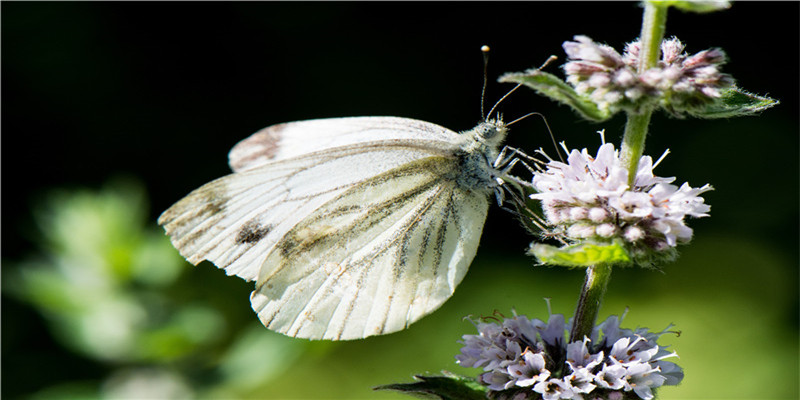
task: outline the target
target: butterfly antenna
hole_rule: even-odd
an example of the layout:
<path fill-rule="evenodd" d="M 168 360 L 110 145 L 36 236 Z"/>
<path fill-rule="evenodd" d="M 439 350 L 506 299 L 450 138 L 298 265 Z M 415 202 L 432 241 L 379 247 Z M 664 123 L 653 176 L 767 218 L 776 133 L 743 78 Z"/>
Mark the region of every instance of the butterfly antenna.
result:
<path fill-rule="evenodd" d="M 522 85 L 522 83 L 518 83 L 518 84 L 498 100 L 486 116 L 485 120 L 488 120 L 494 112 L 501 102 L 502 102 Z M 552 54 L 537 70 L 541 70 L 554 61 L 558 58 Z M 487 78 L 486 69 L 486 63 L 485 61 L 484 82 L 484 90 L 485 90 Z M 485 48 L 488 53 L 488 46 L 483 46 L 482 50 Z M 481 108 L 483 112 L 483 95 L 482 97 L 482 103 Z M 489 57 L 487 53 L 485 57 Z M 527 117 L 525 116 L 519 119 Z"/>
<path fill-rule="evenodd" d="M 556 60 L 557 60 L 558 57 L 554 55 L 552 55 L 536 70 L 540 70 L 540 71 L 546 67 L 552 62 Z"/>
<path fill-rule="evenodd" d="M 544 115 L 538 112 L 531 112 L 508 123 L 507 126 L 510 126 L 532 115 L 537 115 L 541 117 L 547 129 L 550 136 L 555 149 L 560 161 L 565 162 L 562 156 L 553 133 Z"/>
<path fill-rule="evenodd" d="M 502 102 L 522 85 L 523 84 L 519 83 L 502 97 L 498 100 L 486 116 L 486 120 L 489 120 L 491 116 L 499 105 Z"/>
<path fill-rule="evenodd" d="M 481 95 L 481 117 L 485 116 L 484 112 L 485 92 L 486 92 L 488 77 L 488 58 L 490 49 L 488 45 L 482 45 L 481 50 L 483 57 L 483 83 Z"/>
<path fill-rule="evenodd" d="M 532 115 L 537 114 L 536 112 L 532 112 L 518 118 L 513 121 L 506 124 L 506 126 L 510 126 Z"/>
<path fill-rule="evenodd" d="M 564 162 L 564 158 L 562 156 L 553 133 L 547 121 L 545 116 L 541 113 L 536 112 L 531 114 L 536 114 L 540 116 L 542 119 L 547 129 L 552 141 L 552 143 L 561 162 Z"/>

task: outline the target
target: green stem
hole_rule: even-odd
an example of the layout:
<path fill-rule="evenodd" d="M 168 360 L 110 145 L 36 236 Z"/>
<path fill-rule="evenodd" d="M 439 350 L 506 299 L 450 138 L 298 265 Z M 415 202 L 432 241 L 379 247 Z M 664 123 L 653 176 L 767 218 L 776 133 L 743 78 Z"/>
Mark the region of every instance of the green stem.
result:
<path fill-rule="evenodd" d="M 577 341 L 583 340 L 584 336 L 590 337 L 611 275 L 612 266 L 605 264 L 588 267 L 585 280 L 576 310 L 570 335 L 569 343 Z"/>
<path fill-rule="evenodd" d="M 590 337 L 611 275 L 611 265 L 596 265 L 587 268 L 585 281 L 576 309 L 569 341 L 572 342 L 581 340 L 586 336 Z M 645 1 L 641 36 L 640 60 L 637 71 L 641 74 L 657 65 L 660 55 L 660 46 L 665 34 L 667 6 Z M 637 112 L 629 112 L 620 151 L 623 165 L 629 172 L 629 186 L 633 187 L 639 161 L 644 151 L 644 145 L 653 108 L 646 108 Z"/>
<path fill-rule="evenodd" d="M 638 73 L 641 74 L 657 65 L 660 55 L 660 48 L 666 29 L 667 6 L 645 1 L 642 28 L 640 37 L 641 43 Z M 640 159 L 644 151 L 644 145 L 653 108 L 646 108 L 637 113 L 629 112 L 625 131 L 620 150 L 622 164 L 628 170 L 629 186 L 633 186 Z"/>
<path fill-rule="evenodd" d="M 666 19 L 668 6 L 661 4 L 656 4 L 645 0 L 644 5 L 645 8 L 643 17 L 642 30 L 640 35 L 641 45 L 638 72 L 640 74 L 657 65 L 660 53 L 660 47 L 666 31 Z"/>
<path fill-rule="evenodd" d="M 638 163 L 644 151 L 645 141 L 648 131 L 648 127 L 652 114 L 652 110 L 645 110 L 642 114 L 628 113 L 628 117 L 620 151 L 621 161 L 622 165 L 628 170 L 628 183 L 629 187 L 633 187 L 634 180 L 638 169 Z"/>

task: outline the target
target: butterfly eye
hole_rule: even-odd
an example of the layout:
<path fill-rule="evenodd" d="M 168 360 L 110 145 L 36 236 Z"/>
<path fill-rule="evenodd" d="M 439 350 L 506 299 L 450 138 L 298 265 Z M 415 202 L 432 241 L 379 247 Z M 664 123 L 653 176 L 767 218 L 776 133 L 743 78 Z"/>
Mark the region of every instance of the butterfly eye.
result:
<path fill-rule="evenodd" d="M 506 126 L 501 122 L 490 120 L 484 122 L 480 124 L 475 128 L 474 133 L 480 141 L 487 142 L 485 141 L 494 142 L 501 139 L 505 138 Z"/>
<path fill-rule="evenodd" d="M 498 135 L 498 127 L 493 124 L 486 123 L 479 125 L 478 130 L 478 136 L 484 139 L 491 139 Z"/>

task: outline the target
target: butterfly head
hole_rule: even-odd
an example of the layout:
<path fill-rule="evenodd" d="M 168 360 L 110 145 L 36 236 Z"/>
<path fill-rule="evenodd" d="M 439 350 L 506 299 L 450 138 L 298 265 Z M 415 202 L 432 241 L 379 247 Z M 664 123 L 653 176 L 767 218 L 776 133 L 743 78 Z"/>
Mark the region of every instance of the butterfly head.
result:
<path fill-rule="evenodd" d="M 490 147 L 498 147 L 505 139 L 508 130 L 506 124 L 499 118 L 497 119 L 487 119 L 480 123 L 472 130 L 475 140 Z"/>

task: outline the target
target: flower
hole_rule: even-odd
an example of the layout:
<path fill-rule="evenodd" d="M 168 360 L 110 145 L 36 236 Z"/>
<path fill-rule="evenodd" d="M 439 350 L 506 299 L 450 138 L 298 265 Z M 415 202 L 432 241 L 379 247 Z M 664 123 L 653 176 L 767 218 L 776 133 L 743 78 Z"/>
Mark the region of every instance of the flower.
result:
<path fill-rule="evenodd" d="M 671 326 L 660 332 L 650 332 L 644 328 L 633 330 L 619 328 L 620 318 L 612 315 L 594 328 L 590 338 L 568 343 L 563 339 L 571 326 L 560 314 L 552 315 L 547 323 L 516 314 L 500 323 L 475 322 L 479 335 L 464 335 L 461 342 L 464 346 L 456 359 L 460 366 L 484 369 L 478 381 L 489 388 L 492 398 L 537 399 L 619 399 L 638 398 L 648 400 L 654 397 L 653 390 L 664 385 L 676 385 L 683 379 L 683 371 L 679 366 L 663 359 L 678 356 L 658 345 L 657 341 Z"/>
<path fill-rule="evenodd" d="M 622 166 L 619 153 L 611 143 L 603 143 L 593 157 L 587 149 L 570 151 L 562 144 L 569 155 L 566 163 L 553 160 L 540 150 L 539 154 L 547 158 L 543 168 L 534 172 L 532 185 L 539 192 L 531 195 L 532 199 L 540 200 L 546 222 L 555 234 L 568 242 L 592 241 L 606 243 L 617 240 L 623 243 L 633 259 L 641 264 L 654 263 L 673 258 L 677 244 L 686 243 L 692 238 L 693 231 L 685 223 L 685 217 L 706 217 L 710 209 L 700 194 L 713 189 L 709 184 L 695 189 L 684 182 L 681 186 L 674 186 L 675 177 L 657 177 L 652 170 L 657 164 L 648 156 L 641 157 L 632 188 L 628 184 L 629 178 L 628 171 Z"/>
<path fill-rule="evenodd" d="M 562 45 L 570 61 L 563 66 L 568 82 L 574 86 L 577 92 L 587 96 L 601 108 L 613 111 L 624 110 L 636 111 L 643 107 L 659 105 L 675 116 L 681 116 L 683 112 L 700 109 L 722 97 L 724 90 L 733 87 L 734 81 L 731 76 L 720 72 L 721 66 L 726 60 L 726 54 L 719 48 L 705 50 L 690 56 L 684 52 L 685 45 L 676 38 L 665 39 L 661 45 L 661 58 L 655 67 L 639 73 L 641 41 L 637 41 L 627 44 L 622 55 L 610 46 L 595 43 L 588 37 L 580 35 Z"/>

